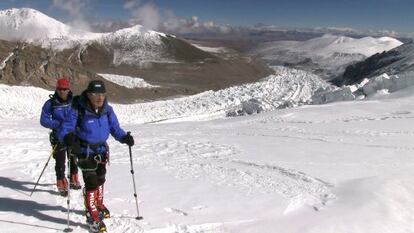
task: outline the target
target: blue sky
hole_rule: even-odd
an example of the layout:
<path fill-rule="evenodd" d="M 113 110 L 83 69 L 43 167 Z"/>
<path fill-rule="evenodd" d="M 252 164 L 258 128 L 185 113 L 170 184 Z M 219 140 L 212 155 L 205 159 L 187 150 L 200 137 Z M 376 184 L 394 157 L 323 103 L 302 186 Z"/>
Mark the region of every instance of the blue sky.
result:
<path fill-rule="evenodd" d="M 170 11 L 178 18 L 189 18 L 196 15 L 200 21 L 213 21 L 219 24 L 229 24 L 235 26 L 250 26 L 260 23 L 285 27 L 348 27 L 363 30 L 394 30 L 398 32 L 414 32 L 414 0 L 154 0 L 150 1 L 142 0 L 129 0 L 136 3 L 134 7 L 140 7 L 148 3 L 155 7 L 161 12 Z M 29 7 L 34 8 L 63 21 L 68 20 L 69 16 L 68 11 L 55 6 L 60 2 L 71 2 L 75 4 L 83 4 L 81 10 L 84 17 L 92 17 L 100 19 L 116 19 L 127 20 L 135 16 L 132 10 L 124 7 L 125 1 L 120 0 L 0 0 L 0 9 L 15 7 Z"/>

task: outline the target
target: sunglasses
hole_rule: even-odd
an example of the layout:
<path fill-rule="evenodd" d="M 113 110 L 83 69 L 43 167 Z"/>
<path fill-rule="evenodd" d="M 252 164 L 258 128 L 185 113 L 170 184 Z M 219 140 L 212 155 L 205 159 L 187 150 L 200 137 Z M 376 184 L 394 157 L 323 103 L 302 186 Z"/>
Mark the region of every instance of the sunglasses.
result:
<path fill-rule="evenodd" d="M 61 91 L 69 91 L 69 89 L 65 88 L 59 88 L 56 90 Z"/>
<path fill-rule="evenodd" d="M 106 95 L 106 93 L 90 93 L 91 96 L 96 97 L 105 97 Z"/>

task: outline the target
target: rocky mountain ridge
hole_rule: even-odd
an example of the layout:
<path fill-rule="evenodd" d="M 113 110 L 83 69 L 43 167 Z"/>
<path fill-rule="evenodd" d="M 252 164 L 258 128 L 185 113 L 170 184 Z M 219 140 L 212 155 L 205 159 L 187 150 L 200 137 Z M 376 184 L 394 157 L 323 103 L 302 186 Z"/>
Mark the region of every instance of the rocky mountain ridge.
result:
<path fill-rule="evenodd" d="M 120 101 L 127 101 L 165 98 L 178 95 L 187 95 L 213 89 L 219 89 L 255 81 L 273 72 L 257 59 L 239 54 L 230 56 L 206 52 L 181 39 L 174 36 L 148 30 L 139 25 L 109 33 L 93 33 L 75 29 L 32 9 L 24 8 L 22 9 L 12 9 L 0 11 L 0 38 L 6 41 L 0 41 L 0 62 L 4 66 L 0 72 L 0 82 L 15 85 L 33 85 L 53 89 L 55 79 L 64 74 L 72 78 L 75 85 L 82 85 L 100 73 L 118 74 L 141 78 L 160 87 L 150 91 L 142 89 L 120 91 L 114 98 Z M 50 69 L 55 66 L 62 68 L 57 70 Z"/>

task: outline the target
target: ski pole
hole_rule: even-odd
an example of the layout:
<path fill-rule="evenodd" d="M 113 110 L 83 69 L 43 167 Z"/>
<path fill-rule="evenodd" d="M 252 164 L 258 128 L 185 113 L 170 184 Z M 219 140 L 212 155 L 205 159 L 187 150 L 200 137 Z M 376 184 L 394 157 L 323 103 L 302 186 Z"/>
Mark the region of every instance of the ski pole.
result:
<path fill-rule="evenodd" d="M 57 147 L 57 143 L 56 145 L 54 145 L 52 150 L 44 167 L 43 168 L 43 169 L 33 189 L 30 194 L 30 198 L 31 197 L 37 186 L 45 170 L 48 165 L 49 162 L 51 158 L 54 154 Z"/>
<path fill-rule="evenodd" d="M 74 229 L 70 228 L 70 177 L 71 159 L 71 154 L 69 146 L 67 148 L 67 162 L 68 166 L 67 171 L 69 173 L 68 180 L 68 187 L 67 204 L 67 228 L 64 229 L 64 232 L 72 232 L 73 230 Z"/>
<path fill-rule="evenodd" d="M 138 204 L 136 188 L 134 173 L 132 157 L 132 153 L 131 146 L 127 146 L 129 147 L 129 152 L 131 168 L 131 173 L 133 182 L 134 194 L 136 206 L 137 214 L 136 220 L 142 220 L 143 218 L 143 217 L 139 215 L 139 211 Z M 127 132 L 128 135 L 130 135 L 130 132 Z"/>

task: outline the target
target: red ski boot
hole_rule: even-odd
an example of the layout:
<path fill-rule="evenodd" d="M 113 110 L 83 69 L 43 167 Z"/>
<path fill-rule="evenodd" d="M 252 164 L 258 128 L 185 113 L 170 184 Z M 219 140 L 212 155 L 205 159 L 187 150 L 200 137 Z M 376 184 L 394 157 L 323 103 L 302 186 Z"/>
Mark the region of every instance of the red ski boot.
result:
<path fill-rule="evenodd" d="M 104 190 L 103 185 L 100 185 L 99 187 L 98 185 L 96 199 L 97 207 L 100 212 L 101 216 L 104 218 L 110 218 L 110 212 L 103 203 L 104 195 Z"/>
<path fill-rule="evenodd" d="M 85 191 L 85 197 L 84 195 L 85 200 L 86 214 L 87 222 L 92 232 L 106 232 L 106 226 L 100 217 L 100 212 L 97 207 L 96 205 L 96 201 L 97 189 L 93 190 Z"/>
<path fill-rule="evenodd" d="M 70 181 L 70 188 L 76 190 L 77 190 L 81 189 L 81 183 L 80 185 L 78 174 L 73 174 L 72 176 L 71 174 Z"/>
<path fill-rule="evenodd" d="M 62 178 L 64 179 L 58 179 L 56 184 L 58 191 L 61 196 L 65 196 L 65 198 L 68 194 L 68 183 L 66 178 Z"/>

